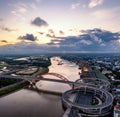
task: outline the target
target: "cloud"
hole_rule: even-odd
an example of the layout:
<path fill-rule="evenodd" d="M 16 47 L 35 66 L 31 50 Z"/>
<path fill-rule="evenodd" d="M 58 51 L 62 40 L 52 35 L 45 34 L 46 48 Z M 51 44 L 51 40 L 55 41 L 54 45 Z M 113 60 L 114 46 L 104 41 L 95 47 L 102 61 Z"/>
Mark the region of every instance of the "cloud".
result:
<path fill-rule="evenodd" d="M 91 45 L 92 43 L 92 41 L 86 40 L 80 40 L 79 43 L 87 45 Z"/>
<path fill-rule="evenodd" d="M 16 55 L 21 54 L 36 54 L 45 53 L 43 54 L 50 52 L 55 51 L 56 47 L 54 46 L 49 46 L 46 44 L 39 44 L 35 42 L 31 42 L 33 43 L 29 42 L 22 41 L 16 44 L 1 46 L 0 49 L 0 54 L 18 54 Z M 58 48 L 57 50 L 59 51 Z"/>
<path fill-rule="evenodd" d="M 19 12 L 24 14 L 27 10 L 25 8 L 21 8 L 20 7 Z"/>
<path fill-rule="evenodd" d="M 92 8 L 102 4 L 104 1 L 105 0 L 90 0 L 89 5 L 88 4 L 89 8 Z"/>
<path fill-rule="evenodd" d="M 21 2 L 22 3 L 13 4 L 9 4 L 9 6 L 13 7 L 13 10 L 11 12 L 13 15 L 18 16 L 20 17 L 21 15 L 27 13 L 28 9 L 28 6 L 25 4 Z"/>
<path fill-rule="evenodd" d="M 42 35 L 45 33 L 43 32 L 37 32 Z"/>
<path fill-rule="evenodd" d="M 3 31 L 12 32 L 13 31 L 17 31 L 17 29 L 12 29 L 5 27 L 0 27 L 1 30 Z"/>
<path fill-rule="evenodd" d="M 64 37 L 63 39 L 57 40 L 56 39 L 51 41 L 51 42 L 47 44 L 49 45 L 56 46 L 56 43 L 59 44 L 59 48 L 60 50 L 64 48 L 64 49 L 66 48 L 68 50 L 81 51 L 79 50 L 86 51 L 115 51 L 115 47 L 117 48 L 116 50 L 119 51 L 118 43 L 118 38 L 119 40 L 120 33 L 112 33 L 112 32 L 100 29 L 95 28 L 97 29 L 87 30 L 82 30 L 82 33 L 84 34 L 77 36 L 72 36 Z M 114 43 L 112 46 L 113 41 Z M 120 47 L 120 42 L 119 45 Z M 117 46 L 115 46 L 116 44 Z"/>
<path fill-rule="evenodd" d="M 110 42 L 112 40 L 117 40 L 119 38 L 120 34 L 119 32 L 115 33 L 113 33 L 109 31 L 96 28 L 95 29 L 89 30 L 82 30 L 83 36 L 86 35 L 84 36 L 88 36 L 96 42 L 98 43 L 102 43 L 103 41 L 106 42 Z"/>
<path fill-rule="evenodd" d="M 97 18 L 99 21 L 99 19 L 102 20 L 100 19 L 105 20 L 112 20 L 112 22 L 115 16 L 116 18 L 116 11 L 112 10 L 113 9 L 109 9 L 105 10 L 107 9 L 103 9 L 101 10 L 97 10 L 92 13 L 91 12 L 91 16 Z M 117 16 L 117 18 L 118 18 L 118 17 Z"/>
<path fill-rule="evenodd" d="M 46 37 L 53 38 L 55 38 L 55 35 L 54 34 L 50 35 L 52 34 L 46 34 Z"/>
<path fill-rule="evenodd" d="M 18 39 L 22 40 L 33 41 L 39 40 L 36 38 L 38 37 L 36 37 L 32 34 L 27 34 L 23 36 L 19 36 Z"/>
<path fill-rule="evenodd" d="M 62 35 L 64 35 L 64 32 L 61 30 L 58 32 Z"/>
<path fill-rule="evenodd" d="M 111 25 L 111 21 L 114 22 L 118 21 L 116 20 L 120 21 L 117 19 L 120 19 L 120 14 L 119 10 L 120 12 L 120 7 L 115 7 L 117 8 L 113 8 L 103 9 L 97 10 L 95 11 L 90 14 L 92 18 L 93 17 L 97 18 L 97 20 L 107 20 L 108 22 L 106 23 L 110 22 Z"/>
<path fill-rule="evenodd" d="M 33 40 L 31 41 L 22 41 L 16 44 L 3 46 L 0 47 L 0 53 L 3 53 L 4 50 L 4 53 L 14 53 L 21 54 L 26 53 L 30 54 L 40 53 L 57 52 L 92 52 L 90 53 L 99 52 L 119 52 L 120 48 L 120 44 L 118 40 L 120 39 L 120 34 L 119 32 L 115 32 L 115 33 L 109 31 L 96 28 L 97 29 L 85 30 L 83 31 L 82 35 L 74 36 L 69 36 L 61 38 L 56 38 L 51 40 L 51 42 L 43 45 L 44 44 L 39 44 L 34 40 L 37 40 L 37 37 L 35 37 L 31 34 L 27 34 L 24 36 L 22 36 L 18 37 L 22 40 Z M 28 37 L 32 37 L 33 38 L 28 38 Z M 30 36 L 31 35 L 33 36 Z"/>
<path fill-rule="evenodd" d="M 7 41 L 5 40 L 1 40 L 0 42 L 7 43 Z"/>
<path fill-rule="evenodd" d="M 49 29 L 48 31 L 49 33 L 53 33 L 54 35 L 54 33 L 53 29 Z"/>
<path fill-rule="evenodd" d="M 91 41 L 87 39 L 88 38 L 84 39 L 80 36 L 67 36 L 69 37 L 65 37 L 60 39 L 55 39 L 51 41 L 52 42 L 48 44 L 50 45 L 51 44 L 58 43 L 61 48 L 64 46 L 67 48 L 68 47 L 73 47 L 69 50 L 75 50 L 73 49 L 81 48 L 83 46 L 92 45 L 92 41 Z M 81 46 L 81 47 L 80 48 L 80 46 Z"/>
<path fill-rule="evenodd" d="M 59 36 L 55 36 L 55 34 L 46 34 L 46 37 L 53 38 L 55 41 L 56 39 L 59 40 L 66 38 L 62 36 L 63 37 Z"/>
<path fill-rule="evenodd" d="M 31 20 L 31 24 L 39 27 L 44 26 L 48 26 L 48 23 L 39 17 L 36 17 L 32 22 Z"/>
<path fill-rule="evenodd" d="M 80 3 L 75 3 L 71 5 L 71 8 L 74 9 L 78 8 L 80 5 Z"/>
<path fill-rule="evenodd" d="M 35 5 L 37 4 L 31 3 L 30 6 L 33 10 L 38 10 L 38 7 Z"/>

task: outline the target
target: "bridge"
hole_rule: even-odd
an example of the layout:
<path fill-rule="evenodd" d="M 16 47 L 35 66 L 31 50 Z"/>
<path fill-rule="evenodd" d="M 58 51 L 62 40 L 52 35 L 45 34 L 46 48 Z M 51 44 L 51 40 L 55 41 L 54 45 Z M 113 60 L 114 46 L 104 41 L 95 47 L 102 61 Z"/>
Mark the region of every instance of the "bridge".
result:
<path fill-rule="evenodd" d="M 47 78 L 41 78 L 37 80 L 47 81 L 54 82 L 63 83 L 70 84 L 71 85 L 75 83 L 72 81 L 67 81 L 55 79 Z"/>
<path fill-rule="evenodd" d="M 41 80 L 43 77 L 43 75 L 41 75 L 37 75 L 36 77 L 32 77 L 28 76 L 29 77 L 25 76 L 19 76 L 21 75 L 14 76 L 2 74 L 1 73 L 0 78 L 6 78 L 19 79 L 25 79 L 26 80 L 27 79 L 29 80 L 33 79 L 37 79 Z M 65 77 L 63 75 L 56 73 L 47 73 L 45 74 L 44 75 L 50 75 L 55 76 L 66 82 L 70 81 Z"/>
<path fill-rule="evenodd" d="M 47 73 L 43 75 L 50 75 L 55 76 L 59 78 L 64 81 L 69 81 L 66 77 L 60 74 L 56 73 Z M 37 78 L 41 78 L 41 74 L 40 77 L 38 74 Z"/>
<path fill-rule="evenodd" d="M 56 79 L 48 78 L 43 78 L 43 76 L 39 75 L 35 76 L 37 77 L 32 77 L 28 76 L 30 77 L 24 76 L 16 76 L 6 75 L 2 75 L 1 73 L 0 78 L 13 79 L 21 79 L 31 82 L 35 83 L 36 82 L 41 80 L 46 81 L 56 82 L 69 84 L 70 85 L 71 85 L 75 82 L 70 81 L 65 77 L 57 73 L 48 73 L 44 75 L 50 75 L 58 77 L 60 80 Z"/>
<path fill-rule="evenodd" d="M 81 88 L 77 89 L 72 89 L 67 91 L 63 93 L 62 98 L 62 100 L 64 104 L 67 108 L 71 108 L 73 112 L 77 112 L 75 111 L 78 110 L 78 114 L 85 113 L 89 115 L 89 114 L 92 115 L 91 117 L 94 117 L 92 116 L 94 115 L 101 116 L 105 116 L 110 113 L 112 106 L 113 100 L 113 96 L 107 91 L 88 86 L 87 87 L 85 86 L 81 86 Z M 97 99 L 99 103 L 94 105 L 92 103 L 92 99 L 93 97 L 97 97 L 95 98 Z M 72 115 L 71 117 L 73 117 Z M 79 113 L 80 112 L 82 113 Z"/>
<path fill-rule="evenodd" d="M 75 88 L 80 88 L 82 86 L 87 86 L 85 87 L 89 86 L 102 89 L 106 90 L 110 89 L 108 88 L 110 85 L 110 83 L 104 80 L 100 80 L 99 78 L 99 80 L 94 78 L 88 78 L 82 79 L 82 81 L 79 79 L 74 82 L 73 81 L 69 81 L 66 77 L 60 74 L 56 73 L 47 73 L 43 75 L 48 75 L 55 76 L 61 80 L 49 78 L 44 78 L 43 76 L 39 75 L 35 76 L 37 77 L 18 76 L 4 75 L 0 75 L 0 78 L 5 78 L 18 79 L 22 79 L 27 81 L 31 83 L 29 84 L 34 84 L 34 86 L 36 82 L 41 80 L 43 81 L 47 81 L 61 83 L 65 83 L 69 85 L 74 89 Z M 94 82 L 96 83 L 93 83 Z"/>
<path fill-rule="evenodd" d="M 75 108 L 76 111 L 76 109 L 84 112 L 89 114 L 96 115 L 96 114 L 101 116 L 106 115 L 110 112 L 112 106 L 113 100 L 113 98 L 111 94 L 107 92 L 108 87 L 105 87 L 105 85 L 110 83 L 103 81 L 105 80 L 98 80 L 86 78 L 81 81 L 80 79 L 75 81 L 76 82 L 70 81 L 65 77 L 57 73 L 48 73 L 44 75 L 50 75 L 58 77 L 60 79 L 44 78 L 42 77 L 44 76 L 38 75 L 35 77 L 18 76 L 4 75 L 0 75 L 0 78 L 5 78 L 18 79 L 22 79 L 28 81 L 34 85 L 35 85 L 36 82 L 41 80 L 43 81 L 47 81 L 61 83 L 65 83 L 73 87 L 72 88 L 72 89 L 67 91 L 63 93 L 62 97 L 63 103 L 65 103 L 67 107 L 71 108 Z M 101 103 L 96 105 L 92 105 L 91 103 L 92 97 L 96 96 L 99 102 L 99 99 Z M 85 103 L 81 102 L 83 100 L 87 100 Z M 98 84 L 104 88 L 98 87 L 99 85 Z M 91 100 L 88 99 L 90 99 L 89 97 L 91 96 Z M 80 114 L 79 112 L 78 114 Z M 82 97 L 83 96 L 85 97 Z"/>

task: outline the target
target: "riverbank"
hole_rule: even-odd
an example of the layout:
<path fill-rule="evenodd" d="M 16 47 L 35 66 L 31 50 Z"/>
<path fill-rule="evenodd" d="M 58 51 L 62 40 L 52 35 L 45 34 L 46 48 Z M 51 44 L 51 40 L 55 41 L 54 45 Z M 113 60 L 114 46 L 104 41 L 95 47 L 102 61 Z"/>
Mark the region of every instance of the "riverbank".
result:
<path fill-rule="evenodd" d="M 68 61 L 63 59 L 59 58 L 59 62 L 56 58 L 57 57 L 51 57 L 51 66 L 49 66 L 49 73 L 53 73 L 53 76 L 52 74 L 46 74 L 41 76 L 44 78 L 45 78 L 57 80 L 61 80 L 61 77 L 68 79 L 68 81 L 73 81 L 73 82 L 80 78 L 79 73 L 80 72 L 79 68 L 75 63 L 71 62 Z M 65 83 L 56 82 L 44 81 L 40 80 L 42 81 L 38 81 L 36 84 L 36 87 L 40 90 L 44 92 L 56 93 L 61 94 L 65 92 L 66 91 L 71 89 L 71 86 L 69 84 Z M 62 63 L 61 65 L 57 64 L 59 63 L 60 60 Z M 54 73 L 59 75 L 57 76 L 58 75 L 54 75 L 55 74 Z"/>
<path fill-rule="evenodd" d="M 0 88 L 0 97 L 11 93 L 21 89 L 29 85 L 29 82 L 24 80 L 22 81 L 21 81 L 17 83 L 12 84 L 2 88 Z M 35 76 L 39 74 L 40 75 L 42 75 L 48 72 L 50 70 L 47 68 L 43 68 L 41 69 L 36 73 L 33 75 Z"/>
<path fill-rule="evenodd" d="M 22 81 L 18 83 L 13 84 L 2 88 L 0 90 L 0 96 L 6 95 L 10 93 L 18 90 L 30 84 L 29 83 L 29 82 L 22 80 L 24 81 Z"/>
<path fill-rule="evenodd" d="M 2 117 L 7 117 L 7 116 L 11 117 L 15 116 L 16 117 L 41 117 L 39 116 L 46 117 L 62 117 L 64 113 L 63 105 L 62 104 L 61 97 L 62 93 L 71 88 L 68 84 L 54 82 L 44 81 L 40 80 L 42 81 L 38 81 L 35 86 L 23 89 L 10 94 L 11 95 L 4 96 L 4 97 L 0 99 L 0 108 L 1 108 L 0 112 Z M 62 59 L 62 65 L 58 65 L 58 62 L 52 58 L 51 59 L 51 67 L 50 65 L 48 70 L 48 68 L 41 69 L 40 75 L 44 76 L 42 77 L 47 78 L 56 79 L 60 80 L 60 78 L 46 74 L 45 73 L 47 73 L 49 70 L 49 73 L 57 73 L 65 77 L 69 80 L 71 81 L 75 81 L 80 77 L 78 73 L 79 73 L 78 65 L 77 67 L 75 64 L 68 61 Z M 43 74 L 43 73 L 46 75 L 41 75 Z M 7 113 L 4 112 L 7 111 Z"/>

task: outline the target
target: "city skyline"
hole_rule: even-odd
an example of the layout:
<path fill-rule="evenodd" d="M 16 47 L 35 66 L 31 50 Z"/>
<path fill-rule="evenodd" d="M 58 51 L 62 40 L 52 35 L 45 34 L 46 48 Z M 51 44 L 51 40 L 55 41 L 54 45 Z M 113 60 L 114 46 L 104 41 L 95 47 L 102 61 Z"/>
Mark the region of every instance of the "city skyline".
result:
<path fill-rule="evenodd" d="M 67 0 L 20 0 L 22 1 L 16 0 L 0 0 L 0 31 L 1 32 L 0 39 L 0 54 L 25 54 L 38 53 L 61 52 L 65 53 L 70 52 L 89 53 L 100 52 L 119 52 L 120 48 L 120 29 L 119 25 L 120 15 L 120 1 L 118 0 L 114 1 L 106 0 Z"/>

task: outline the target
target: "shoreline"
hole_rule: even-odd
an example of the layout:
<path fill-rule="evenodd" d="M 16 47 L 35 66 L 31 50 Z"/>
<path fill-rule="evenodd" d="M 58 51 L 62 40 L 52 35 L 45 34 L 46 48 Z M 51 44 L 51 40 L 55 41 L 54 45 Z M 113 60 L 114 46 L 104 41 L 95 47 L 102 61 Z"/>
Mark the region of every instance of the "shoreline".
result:
<path fill-rule="evenodd" d="M 10 85 L 0 88 L 0 98 L 4 96 L 8 95 L 17 91 L 21 90 L 26 87 L 29 86 L 30 83 L 28 81 L 24 80 L 21 81 Z M 47 68 L 42 68 L 42 70 L 37 72 L 37 73 L 35 73 L 35 75 L 39 75 L 37 74 L 38 72 L 40 76 L 41 75 L 42 75 L 46 73 L 48 73 L 49 69 Z"/>
<path fill-rule="evenodd" d="M 21 82 L 10 85 L 9 84 L 9 88 L 8 86 L 6 87 L 2 87 L 4 88 L 0 90 L 0 98 L 8 95 L 17 91 L 21 90 L 29 85 L 30 84 L 26 81 L 25 80 L 21 81 Z"/>

